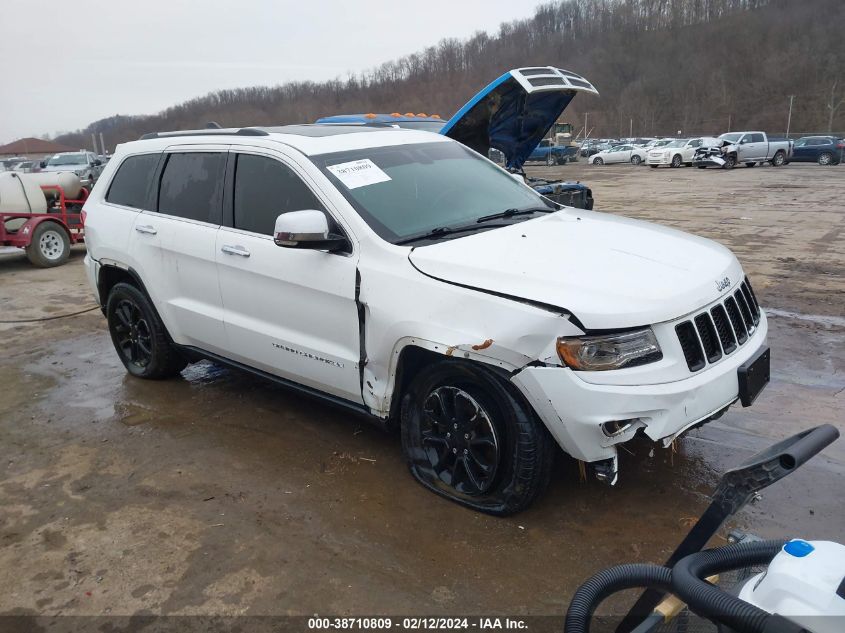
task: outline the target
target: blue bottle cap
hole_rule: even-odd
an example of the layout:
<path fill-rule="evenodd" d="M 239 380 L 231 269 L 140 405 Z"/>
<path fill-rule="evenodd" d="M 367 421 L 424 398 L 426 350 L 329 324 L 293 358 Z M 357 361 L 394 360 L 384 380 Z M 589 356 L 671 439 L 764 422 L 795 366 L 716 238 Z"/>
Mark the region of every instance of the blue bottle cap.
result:
<path fill-rule="evenodd" d="M 793 539 L 785 544 L 783 547 L 783 551 L 795 557 L 804 557 L 811 553 L 815 548 L 808 542 L 801 539 Z"/>

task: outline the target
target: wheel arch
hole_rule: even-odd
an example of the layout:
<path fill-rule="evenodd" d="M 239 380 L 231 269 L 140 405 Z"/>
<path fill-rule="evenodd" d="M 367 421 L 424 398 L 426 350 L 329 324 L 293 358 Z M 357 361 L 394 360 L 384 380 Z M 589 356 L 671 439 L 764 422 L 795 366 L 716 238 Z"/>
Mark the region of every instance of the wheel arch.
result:
<path fill-rule="evenodd" d="M 139 274 L 133 268 L 121 265 L 116 262 L 101 263 L 97 280 L 97 288 L 101 311 L 105 316 L 109 293 L 112 288 L 119 283 L 127 283 L 137 288 L 148 300 L 154 312 L 164 326 L 168 342 L 175 345 L 167 324 L 162 316 Z"/>
<path fill-rule="evenodd" d="M 105 309 L 111 289 L 117 284 L 123 282 L 135 286 L 149 298 L 149 294 L 143 282 L 137 272 L 130 268 L 121 266 L 116 263 L 106 263 L 101 265 L 98 272 L 97 287 L 101 309 Z"/>
<path fill-rule="evenodd" d="M 401 409 L 401 402 L 412 380 L 423 368 L 442 361 L 451 360 L 472 365 L 497 375 L 509 384 L 512 371 L 505 363 L 496 359 L 464 351 L 458 351 L 457 347 L 450 346 L 419 339 L 411 339 L 398 345 L 392 355 L 388 376 L 388 383 L 385 395 L 385 402 L 388 413 L 387 422 L 388 427 L 398 428 Z"/>
<path fill-rule="evenodd" d="M 53 224 L 67 235 L 68 239 L 71 244 L 76 243 L 68 226 L 62 221 L 60 217 L 51 217 L 46 214 L 41 216 L 33 217 L 26 221 L 18 230 L 18 234 L 26 234 L 32 236 L 37 228 L 48 223 Z"/>

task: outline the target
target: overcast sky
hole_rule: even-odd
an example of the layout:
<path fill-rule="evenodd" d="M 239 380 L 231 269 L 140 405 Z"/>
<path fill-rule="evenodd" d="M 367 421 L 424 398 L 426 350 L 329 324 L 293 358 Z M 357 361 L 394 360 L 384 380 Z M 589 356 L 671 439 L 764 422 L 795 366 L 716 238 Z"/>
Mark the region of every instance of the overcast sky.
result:
<path fill-rule="evenodd" d="M 148 114 L 217 89 L 283 83 L 289 80 L 324 80 L 366 70 L 386 61 L 421 49 L 445 37 L 466 38 L 478 30 L 496 31 L 501 22 L 531 16 L 539 0 L 422 0 L 418 2 L 371 0 L 145 0 L 139 3 L 132 0 L 3 0 L 0 36 L 0 144 L 25 136 L 35 136 L 79 129 L 96 120 L 116 114 Z"/>

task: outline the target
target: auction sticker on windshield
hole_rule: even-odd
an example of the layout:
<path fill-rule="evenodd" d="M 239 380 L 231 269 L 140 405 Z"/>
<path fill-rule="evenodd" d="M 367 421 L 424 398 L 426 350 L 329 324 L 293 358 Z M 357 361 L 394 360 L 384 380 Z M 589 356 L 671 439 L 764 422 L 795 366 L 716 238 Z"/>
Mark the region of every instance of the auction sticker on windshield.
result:
<path fill-rule="evenodd" d="M 358 160 L 329 166 L 326 168 L 332 173 L 350 190 L 361 187 L 391 180 L 389 176 L 369 159 Z"/>

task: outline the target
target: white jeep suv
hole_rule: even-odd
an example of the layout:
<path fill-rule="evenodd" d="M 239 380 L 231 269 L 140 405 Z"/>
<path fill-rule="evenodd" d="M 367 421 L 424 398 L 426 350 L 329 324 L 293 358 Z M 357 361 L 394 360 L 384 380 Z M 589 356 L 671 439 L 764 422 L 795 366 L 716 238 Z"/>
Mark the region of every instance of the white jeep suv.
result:
<path fill-rule="evenodd" d="M 735 256 L 714 242 L 648 223 L 555 205 L 476 152 L 439 134 L 394 128 L 299 125 L 157 134 L 120 146 L 86 203 L 87 274 L 103 308 L 117 353 L 130 373 L 143 379 L 176 376 L 190 362 L 208 358 L 256 373 L 401 430 L 403 449 L 413 476 L 428 489 L 477 510 L 504 515 L 528 507 L 547 483 L 556 444 L 610 484 L 617 479 L 617 446 L 639 433 L 666 445 L 685 430 L 721 414 L 738 399 L 748 406 L 768 381 L 767 321 Z"/>

